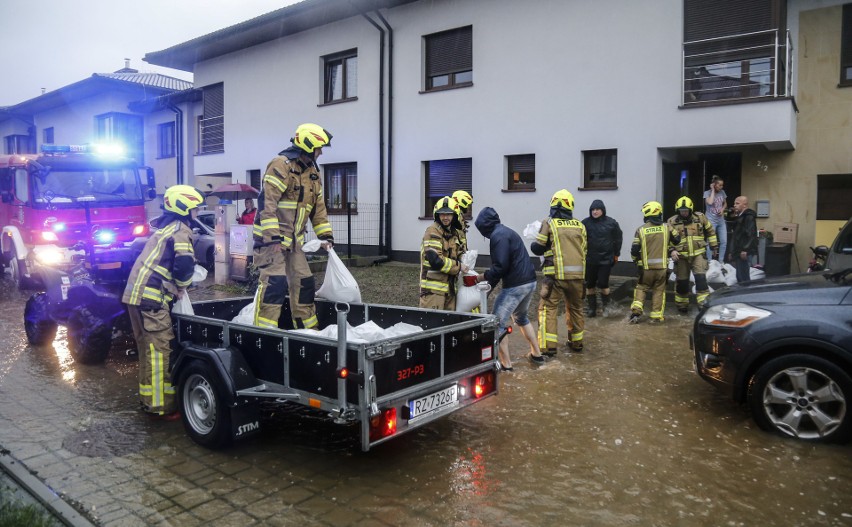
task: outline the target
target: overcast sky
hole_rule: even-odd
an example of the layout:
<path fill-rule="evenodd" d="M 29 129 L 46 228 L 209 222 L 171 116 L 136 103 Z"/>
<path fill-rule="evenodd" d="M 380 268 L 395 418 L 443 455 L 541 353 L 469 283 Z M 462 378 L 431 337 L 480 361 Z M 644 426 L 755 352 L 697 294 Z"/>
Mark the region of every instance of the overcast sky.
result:
<path fill-rule="evenodd" d="M 108 73 L 124 68 L 124 58 L 130 58 L 130 67 L 143 72 L 156 72 L 192 81 L 192 74 L 151 65 L 141 59 L 148 53 L 164 49 L 294 3 L 299 0 L 0 0 L 0 40 L 5 58 L 0 85 L 0 106 L 10 106 L 38 96 L 42 93 L 42 88 L 51 91 L 84 79 L 95 73 Z"/>

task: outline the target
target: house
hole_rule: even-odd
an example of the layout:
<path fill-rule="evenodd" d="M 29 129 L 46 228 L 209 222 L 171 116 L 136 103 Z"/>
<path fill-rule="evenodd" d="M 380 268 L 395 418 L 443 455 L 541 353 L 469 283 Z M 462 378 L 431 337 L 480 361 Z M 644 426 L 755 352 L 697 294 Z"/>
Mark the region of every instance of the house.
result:
<path fill-rule="evenodd" d="M 191 91 L 192 83 L 160 74 L 142 73 L 129 67 L 128 60 L 125 67 L 112 73 L 97 73 L 88 78 L 9 107 L 0 110 L 0 134 L 3 138 L 3 153 L 35 153 L 45 144 L 122 143 L 129 157 L 134 157 L 140 164 L 154 168 L 158 178 L 158 190 L 160 194 L 176 180 L 179 169 L 176 163 L 177 153 L 175 128 L 176 124 L 175 113 L 167 109 L 148 113 L 135 112 L 129 108 L 133 103 L 173 93 Z M 157 204 L 153 202 L 150 213 L 155 215 Z"/>
<path fill-rule="evenodd" d="M 758 226 L 771 232 L 779 222 L 799 225 L 794 263 L 803 271 L 809 245 L 827 240 L 835 222 L 852 215 L 852 160 L 848 148 L 852 125 L 852 20 L 842 0 L 581 0 L 521 2 L 506 0 L 308 0 L 145 56 L 146 62 L 192 72 L 201 97 L 184 116 L 185 129 L 196 135 L 197 151 L 191 161 L 193 177 L 251 182 L 288 140 L 299 122 L 317 122 L 334 133 L 334 141 L 319 160 L 325 171 L 326 196 L 335 213 L 344 202 L 375 203 L 388 210 L 378 219 L 379 245 L 395 259 L 417 261 L 420 239 L 437 198 L 461 187 L 474 195 L 474 213 L 487 204 L 496 208 L 506 224 L 517 230 L 547 214 L 550 196 L 565 187 L 575 195 L 577 217 L 585 217 L 591 201 L 601 198 L 626 232 L 621 262 L 626 261 L 633 229 L 641 222 L 641 204 L 652 199 L 661 201 L 669 215 L 678 196 L 687 195 L 699 204 L 713 174 L 724 176 L 730 205 L 738 194 L 748 195 L 760 214 Z M 487 255 L 487 241 L 473 233 L 470 246 Z"/>

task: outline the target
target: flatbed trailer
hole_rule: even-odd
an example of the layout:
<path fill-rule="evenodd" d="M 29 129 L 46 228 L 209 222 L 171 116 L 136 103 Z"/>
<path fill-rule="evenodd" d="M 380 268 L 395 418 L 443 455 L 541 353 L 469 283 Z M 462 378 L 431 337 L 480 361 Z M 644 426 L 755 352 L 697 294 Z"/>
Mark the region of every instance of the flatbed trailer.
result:
<path fill-rule="evenodd" d="M 277 329 L 261 328 L 231 321 L 253 298 L 193 302 L 194 315 L 172 314 L 178 346 L 171 360 L 172 383 L 176 386 L 178 405 L 188 436 L 203 446 L 217 448 L 248 437 L 261 431 L 260 403 L 297 404 L 322 410 L 337 424 L 359 423 L 360 447 L 364 451 L 499 393 L 496 356 L 498 341 L 496 316 L 374 304 L 345 304 L 317 299 L 316 304 L 320 329 L 337 323 L 339 336 L 335 339 L 286 328 L 291 318 L 286 300 Z M 385 329 L 400 323 L 418 326 L 422 331 L 365 342 L 347 342 L 347 322 L 352 328 L 370 321 Z"/>

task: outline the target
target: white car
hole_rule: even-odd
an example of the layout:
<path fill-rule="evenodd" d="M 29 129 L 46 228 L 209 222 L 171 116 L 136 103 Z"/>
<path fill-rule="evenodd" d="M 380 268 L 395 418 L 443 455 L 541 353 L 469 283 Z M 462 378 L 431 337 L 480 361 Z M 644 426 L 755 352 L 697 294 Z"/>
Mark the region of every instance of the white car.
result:
<path fill-rule="evenodd" d="M 835 271 L 841 271 L 845 269 L 852 268 L 852 218 L 850 218 L 840 232 L 830 247 L 826 263 L 826 268 Z"/>
<path fill-rule="evenodd" d="M 215 211 L 199 211 L 197 220 L 192 221 L 190 225 L 194 233 L 193 240 L 193 248 L 198 264 L 210 271 L 214 267 L 215 259 Z"/>

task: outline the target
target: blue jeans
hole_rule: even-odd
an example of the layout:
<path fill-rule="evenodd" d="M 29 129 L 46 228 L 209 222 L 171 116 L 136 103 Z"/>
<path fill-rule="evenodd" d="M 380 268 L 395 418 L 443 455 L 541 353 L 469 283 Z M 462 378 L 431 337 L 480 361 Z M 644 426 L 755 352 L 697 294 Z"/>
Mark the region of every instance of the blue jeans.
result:
<path fill-rule="evenodd" d="M 708 220 L 714 227 L 719 245 L 719 261 L 724 263 L 727 247 L 727 226 L 723 216 L 717 220 L 713 220 L 708 215 Z M 708 244 L 706 254 L 708 263 L 712 258 L 712 250 Z"/>
<path fill-rule="evenodd" d="M 502 289 L 495 301 L 493 308 L 493 312 L 498 318 L 498 335 L 502 335 L 505 330 L 511 323 L 510 318 L 519 326 L 524 326 L 531 323 L 528 317 L 528 310 L 531 299 L 536 287 L 536 281 L 507 289 Z"/>

